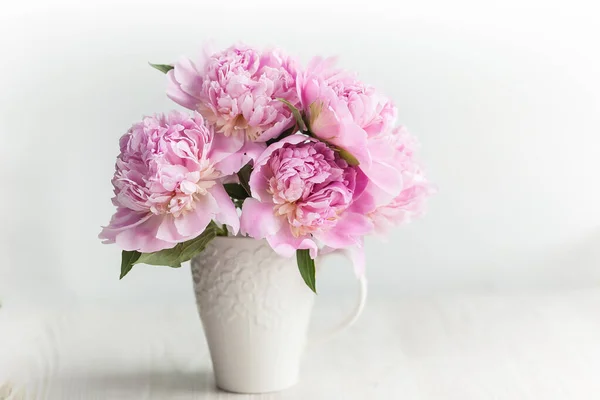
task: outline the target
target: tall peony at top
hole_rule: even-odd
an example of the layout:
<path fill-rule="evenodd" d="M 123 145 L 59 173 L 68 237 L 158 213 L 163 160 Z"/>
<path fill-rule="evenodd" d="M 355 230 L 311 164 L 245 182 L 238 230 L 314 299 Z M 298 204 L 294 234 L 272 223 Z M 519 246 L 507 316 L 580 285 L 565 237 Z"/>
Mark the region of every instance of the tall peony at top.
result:
<path fill-rule="evenodd" d="M 239 45 L 211 55 L 197 65 L 186 58 L 175 64 L 174 69 L 168 72 L 168 96 L 177 103 L 187 108 L 198 111 L 211 123 L 215 125 L 216 132 L 228 136 L 247 138 L 254 142 L 263 142 L 276 137 L 294 124 L 291 112 L 278 98 L 284 99 L 295 105 L 299 103 L 296 88 L 296 67 L 294 61 L 277 50 L 261 51 L 248 47 Z"/>
<path fill-rule="evenodd" d="M 332 59 L 322 59 L 317 57 L 311 61 L 304 73 L 300 74 L 297 80 L 297 87 L 303 110 L 307 118 L 310 132 L 316 137 L 344 150 L 356 159 L 365 175 L 376 185 L 391 196 L 397 195 L 401 189 L 401 180 L 399 171 L 390 164 L 377 145 L 377 138 L 390 131 L 396 119 L 397 110 L 389 99 L 381 95 L 372 87 L 358 80 L 355 74 L 336 68 Z"/>
<path fill-rule="evenodd" d="M 299 75 L 297 82 L 297 88 L 303 109 L 309 121 L 309 128 L 315 136 L 349 152 L 362 164 L 370 165 L 372 160 L 368 150 L 367 139 L 376 136 L 389 129 L 393 124 L 396 118 L 397 110 L 389 99 L 377 93 L 373 87 L 366 85 L 357 79 L 355 74 L 336 68 L 333 59 L 322 59 L 318 57 L 310 62 L 305 72 Z"/>
<path fill-rule="evenodd" d="M 167 115 L 160 114 L 153 117 L 147 117 L 135 124 L 120 140 L 120 154 L 117 159 L 115 176 L 112 181 L 115 195 L 113 201 L 117 209 L 108 226 L 103 229 L 99 236 L 107 243 L 117 243 L 123 250 L 136 250 L 142 252 L 153 252 L 172 247 L 179 243 L 196 237 L 203 232 L 212 219 L 228 225 L 236 232 L 239 228 L 239 219 L 234 206 L 220 181 L 219 162 L 227 157 L 226 145 L 215 139 L 213 131 L 205 126 L 202 116 L 196 113 L 191 117 L 186 114 L 174 111 Z"/>
<path fill-rule="evenodd" d="M 255 238 L 266 238 L 273 249 L 281 255 L 290 256 L 298 249 L 309 249 L 314 259 L 318 249 L 316 241 L 333 248 L 342 248 L 359 244 L 361 236 L 371 230 L 371 224 L 365 216 L 347 211 L 353 200 L 364 188 L 366 183 L 360 171 L 351 166 L 326 144 L 302 135 L 293 135 L 269 146 L 257 161 L 250 179 L 250 185 L 253 197 L 246 199 L 243 205 L 241 221 L 241 231 Z"/>

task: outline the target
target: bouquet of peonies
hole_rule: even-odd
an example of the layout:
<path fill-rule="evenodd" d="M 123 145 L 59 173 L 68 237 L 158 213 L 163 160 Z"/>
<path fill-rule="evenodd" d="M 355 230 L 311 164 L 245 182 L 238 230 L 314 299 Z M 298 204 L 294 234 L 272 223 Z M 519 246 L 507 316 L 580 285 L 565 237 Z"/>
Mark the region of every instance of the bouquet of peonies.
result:
<path fill-rule="evenodd" d="M 301 274 L 308 286 L 315 292 L 314 260 L 320 253 L 340 249 L 348 250 L 358 274 L 364 271 L 363 237 L 371 232 L 386 234 L 391 226 L 406 222 L 421 212 L 424 200 L 431 191 L 423 172 L 414 159 L 415 140 L 404 128 L 395 126 L 397 111 L 392 102 L 349 72 L 336 68 L 332 59 L 315 58 L 303 70 L 293 58 L 276 49 L 263 51 L 240 45 L 207 55 L 196 63 L 184 58 L 174 65 L 151 65 L 167 74 L 167 97 L 192 112 L 174 111 L 147 117 L 135 124 L 120 138 L 120 150 L 113 179 L 115 214 L 100 234 L 105 243 L 116 243 L 122 250 L 121 279 L 137 263 L 177 267 L 202 251 L 214 236 L 241 235 L 266 240 L 276 253 L 286 257 L 296 256 Z"/>

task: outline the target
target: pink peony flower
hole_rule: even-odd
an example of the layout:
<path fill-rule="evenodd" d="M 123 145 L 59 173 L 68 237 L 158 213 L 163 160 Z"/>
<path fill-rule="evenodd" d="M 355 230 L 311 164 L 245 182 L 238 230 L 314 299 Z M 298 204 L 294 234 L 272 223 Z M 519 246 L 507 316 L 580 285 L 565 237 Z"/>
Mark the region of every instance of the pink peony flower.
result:
<path fill-rule="evenodd" d="M 243 205 L 241 221 L 241 231 L 255 238 L 266 238 L 273 249 L 283 256 L 292 256 L 297 249 L 310 249 L 311 257 L 315 257 L 318 249 L 316 241 L 332 248 L 343 248 L 361 243 L 361 237 L 372 229 L 371 224 L 365 216 L 347 210 L 354 198 L 360 194 L 366 183 L 363 175 L 357 168 L 349 166 L 336 152 L 323 143 L 302 135 L 293 135 L 269 146 L 257 160 L 250 181 L 253 198 L 246 199 Z"/>
<path fill-rule="evenodd" d="M 199 111 L 210 123 L 215 125 L 217 133 L 253 141 L 264 142 L 277 136 L 294 125 L 293 117 L 287 106 L 277 99 L 282 98 L 295 105 L 299 103 L 296 90 L 296 69 L 295 62 L 277 50 L 260 52 L 254 49 L 241 45 L 231 47 L 223 51 L 210 55 L 203 62 L 196 64 L 187 59 L 180 60 L 168 74 L 168 96 L 177 103 L 187 108 Z"/>
<path fill-rule="evenodd" d="M 302 106 L 309 120 L 310 129 L 317 137 L 348 151 L 362 163 L 369 165 L 371 160 L 366 144 L 367 138 L 375 136 L 389 129 L 394 123 L 397 111 L 390 101 L 376 92 L 374 88 L 359 81 L 354 74 L 335 68 L 333 59 L 322 59 L 317 57 L 312 60 L 304 73 L 298 76 L 297 87 Z"/>
<path fill-rule="evenodd" d="M 372 148 L 382 157 L 383 161 L 388 163 L 400 173 L 402 186 L 398 195 L 392 197 L 370 181 L 365 190 L 352 207 L 355 212 L 361 212 L 366 214 L 374 224 L 375 232 L 382 234 L 388 233 L 391 227 L 409 222 L 415 217 L 422 214 L 426 198 L 434 192 L 419 164 L 415 161 L 414 152 L 416 145 L 416 140 L 409 132 L 400 126 L 389 133 L 370 140 Z"/>
<path fill-rule="evenodd" d="M 371 181 L 391 196 L 397 195 L 401 187 L 400 173 L 386 161 L 386 154 L 389 150 L 379 148 L 376 140 L 390 130 L 396 118 L 397 110 L 390 100 L 377 93 L 374 88 L 359 81 L 354 74 L 334 68 L 332 59 L 315 58 L 310 63 L 306 72 L 297 78 L 297 88 L 303 109 L 309 119 L 309 129 L 317 137 L 349 152 L 360 162 L 360 168 Z"/>
<path fill-rule="evenodd" d="M 174 111 L 167 115 L 148 117 L 137 123 L 120 139 L 120 154 L 117 159 L 115 176 L 112 181 L 115 195 L 113 202 L 117 209 L 108 226 L 103 229 L 99 236 L 106 243 L 117 243 L 123 250 L 136 250 L 142 252 L 152 252 L 173 247 L 178 243 L 194 238 L 202 233 L 212 219 L 228 225 L 237 233 L 239 226 L 239 218 L 232 202 L 220 182 L 219 163 L 229 155 L 226 142 L 216 139 L 212 130 L 206 127 L 202 116 L 195 112 L 192 118 L 184 113 Z"/>

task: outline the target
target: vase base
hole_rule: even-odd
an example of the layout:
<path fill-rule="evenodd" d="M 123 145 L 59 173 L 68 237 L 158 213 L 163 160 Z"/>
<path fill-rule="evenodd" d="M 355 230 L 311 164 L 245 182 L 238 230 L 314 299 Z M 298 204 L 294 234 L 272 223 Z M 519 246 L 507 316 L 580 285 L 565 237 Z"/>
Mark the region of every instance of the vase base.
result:
<path fill-rule="evenodd" d="M 241 394 L 261 394 L 278 392 L 286 390 L 294 386 L 298 383 L 298 379 L 291 382 L 287 382 L 283 384 L 275 385 L 264 385 L 266 386 L 258 385 L 228 385 L 217 382 L 216 385 L 219 389 L 227 392 Z"/>

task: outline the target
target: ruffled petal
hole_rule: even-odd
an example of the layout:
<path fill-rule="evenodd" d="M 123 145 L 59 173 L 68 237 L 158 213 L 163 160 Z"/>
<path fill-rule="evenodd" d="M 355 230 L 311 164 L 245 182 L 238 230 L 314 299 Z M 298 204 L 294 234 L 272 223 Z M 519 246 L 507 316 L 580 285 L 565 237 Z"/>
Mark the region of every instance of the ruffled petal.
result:
<path fill-rule="evenodd" d="M 256 239 L 261 239 L 278 233 L 282 225 L 282 220 L 274 215 L 273 207 L 273 203 L 263 203 L 253 198 L 246 198 L 243 204 L 240 225 L 241 223 L 241 232 Z"/>
<path fill-rule="evenodd" d="M 180 83 L 176 81 L 174 70 L 170 70 L 166 75 L 167 81 L 167 96 L 176 103 L 182 106 L 191 110 L 197 109 L 197 106 L 200 100 L 195 97 L 182 90 Z"/>
<path fill-rule="evenodd" d="M 372 160 L 368 145 L 367 135 L 365 131 L 353 122 L 344 124 L 344 126 L 340 128 L 340 135 L 330 140 L 330 142 L 335 145 L 347 151 L 355 157 L 359 162 L 361 167 L 370 167 Z"/>
<path fill-rule="evenodd" d="M 215 200 L 218 204 L 219 210 L 215 217 L 216 222 L 228 225 L 234 235 L 238 233 L 240 226 L 240 221 L 235 206 L 224 188 L 221 184 L 217 184 L 208 190 L 209 193 Z"/>
<path fill-rule="evenodd" d="M 335 227 L 327 231 L 314 233 L 314 237 L 325 245 L 334 248 L 343 248 L 354 245 L 360 242 L 361 237 L 373 231 L 373 224 L 366 216 L 351 212 L 345 212 L 337 223 Z"/>
<path fill-rule="evenodd" d="M 124 230 L 118 233 L 115 238 L 115 242 L 121 249 L 130 251 L 134 250 L 145 253 L 160 251 L 161 250 L 174 247 L 176 243 L 168 242 L 157 238 L 157 232 L 162 222 L 163 217 L 159 216 L 153 215 L 142 223 L 132 228 Z"/>
<path fill-rule="evenodd" d="M 266 179 L 262 170 L 264 166 L 273 152 L 283 147 L 286 143 L 295 144 L 301 143 L 309 140 L 316 141 L 304 135 L 296 134 L 287 137 L 267 147 L 261 155 L 255 160 L 253 172 L 250 177 L 249 183 L 252 190 L 252 196 L 257 199 L 265 202 L 271 196 L 267 191 L 267 184 Z"/>
<path fill-rule="evenodd" d="M 180 235 L 186 238 L 192 238 L 197 236 L 202 233 L 211 221 L 219 211 L 219 207 L 212 195 L 208 194 L 199 197 L 195 203 L 195 209 L 184 213 L 175 219 L 175 225 Z"/>
<path fill-rule="evenodd" d="M 240 147 L 235 151 L 221 158 L 221 160 L 215 164 L 215 168 L 226 175 L 235 174 L 244 166 L 249 162 L 259 157 L 266 148 L 266 144 L 259 142 L 253 142 L 249 140 L 245 140 L 243 136 L 236 136 L 236 135 L 228 137 L 221 134 L 216 134 L 217 142 L 232 140 L 235 142 L 236 146 L 241 143 Z M 233 144 L 229 150 L 234 148 Z M 217 145 L 220 146 L 219 142 Z"/>
<path fill-rule="evenodd" d="M 98 237 L 103 240 L 103 243 L 114 243 L 117 234 L 123 230 L 130 229 L 147 221 L 153 214 L 146 212 L 140 213 L 124 207 L 118 207 L 117 212 L 112 217 L 109 225 L 103 228 Z"/>
<path fill-rule="evenodd" d="M 309 249 L 311 258 L 314 259 L 317 257 L 318 247 L 314 240 L 308 236 L 302 237 L 294 237 L 287 226 L 284 226 L 277 234 L 269 236 L 266 239 L 275 252 L 284 257 L 290 258 L 296 254 L 296 250 L 301 249 Z"/>
<path fill-rule="evenodd" d="M 208 156 L 212 162 L 218 163 L 240 151 L 240 150 L 244 144 L 244 138 L 240 135 L 226 136 L 220 133 L 216 133 L 213 138 L 210 152 Z M 225 174 L 229 174 L 232 172 L 225 172 L 222 168 L 216 167 Z"/>
<path fill-rule="evenodd" d="M 384 162 L 374 159 L 370 167 L 366 168 L 362 168 L 362 164 L 360 167 L 371 183 L 377 187 L 383 193 L 392 198 L 398 196 L 402 189 L 402 176 L 399 170 L 393 166 Z"/>
<path fill-rule="evenodd" d="M 175 218 L 170 214 L 165 214 L 159 227 L 157 231 L 156 237 L 158 239 L 172 243 L 176 243 L 182 241 L 183 237 L 178 231 L 175 225 Z"/>
<path fill-rule="evenodd" d="M 316 104 L 315 106 L 311 107 L 311 111 L 316 115 L 310 115 L 310 131 L 317 137 L 330 142 L 336 138 L 340 138 L 342 131 L 342 123 L 336 113 L 330 106 L 320 105 Z"/>

